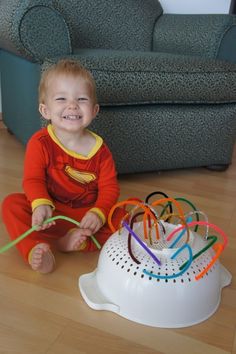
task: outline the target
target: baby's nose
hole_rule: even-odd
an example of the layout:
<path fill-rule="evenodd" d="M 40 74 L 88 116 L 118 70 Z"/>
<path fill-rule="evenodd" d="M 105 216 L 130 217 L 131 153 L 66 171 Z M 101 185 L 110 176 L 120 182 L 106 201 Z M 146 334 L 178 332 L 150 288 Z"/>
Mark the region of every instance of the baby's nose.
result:
<path fill-rule="evenodd" d="M 71 100 L 69 103 L 69 107 L 75 109 L 79 108 L 78 107 L 78 101 L 76 100 Z"/>

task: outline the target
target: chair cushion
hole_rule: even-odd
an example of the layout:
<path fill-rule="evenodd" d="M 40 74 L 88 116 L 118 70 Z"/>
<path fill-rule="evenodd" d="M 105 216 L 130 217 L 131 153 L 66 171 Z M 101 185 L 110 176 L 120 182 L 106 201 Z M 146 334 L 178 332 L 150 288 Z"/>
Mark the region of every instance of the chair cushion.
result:
<path fill-rule="evenodd" d="M 76 50 L 76 53 L 70 57 L 77 59 L 92 72 L 97 84 L 98 97 L 100 104 L 109 106 L 118 105 L 154 104 L 173 103 L 189 104 L 193 103 L 198 104 L 225 103 L 236 102 L 236 64 L 218 60 L 214 60 L 196 57 L 153 52 L 122 51 L 90 49 Z M 51 58 L 44 61 L 43 66 L 43 70 L 51 64 L 57 61 L 60 58 Z"/>
<path fill-rule="evenodd" d="M 151 50 L 152 44 L 152 37 L 156 21 L 163 13 L 162 7 L 158 0 L 124 0 L 120 1 L 116 0 L 69 0 L 52 0 L 53 5 L 63 16 L 70 29 L 72 44 L 72 48 L 107 48 L 117 50 Z"/>

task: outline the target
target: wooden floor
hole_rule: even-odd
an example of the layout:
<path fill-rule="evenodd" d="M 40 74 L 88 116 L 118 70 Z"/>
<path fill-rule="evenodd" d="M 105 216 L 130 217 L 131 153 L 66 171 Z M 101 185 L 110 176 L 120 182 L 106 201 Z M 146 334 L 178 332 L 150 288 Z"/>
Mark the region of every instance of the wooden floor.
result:
<path fill-rule="evenodd" d="M 89 308 L 83 300 L 78 289 L 77 282 L 80 275 L 94 270 L 97 264 L 98 254 L 56 254 L 57 270 L 49 275 L 41 275 L 32 271 L 23 262 L 14 247 L 0 256 L 0 353 L 40 354 L 111 353 L 171 353 L 175 354 L 208 353 L 217 354 L 236 353 L 236 186 L 236 151 L 235 149 L 233 163 L 226 172 L 213 172 L 203 169 L 182 170 L 124 176 L 120 178 L 121 192 L 121 200 L 135 196 L 143 199 L 147 194 L 158 189 L 163 191 L 172 197 L 184 197 L 192 201 L 199 209 L 206 212 L 211 222 L 216 224 L 226 232 L 229 238 L 229 243 L 220 260 L 233 276 L 232 284 L 223 290 L 220 307 L 215 314 L 206 321 L 194 326 L 181 329 L 168 329 L 148 327 L 127 320 L 113 313 L 104 311 L 95 311 Z M 0 125 L 0 201 L 11 192 L 21 191 L 22 164 L 24 155 L 24 147 Z M 0 247 L 8 242 L 8 236 L 0 218 Z M 165 306 L 165 298 L 162 305 Z"/>

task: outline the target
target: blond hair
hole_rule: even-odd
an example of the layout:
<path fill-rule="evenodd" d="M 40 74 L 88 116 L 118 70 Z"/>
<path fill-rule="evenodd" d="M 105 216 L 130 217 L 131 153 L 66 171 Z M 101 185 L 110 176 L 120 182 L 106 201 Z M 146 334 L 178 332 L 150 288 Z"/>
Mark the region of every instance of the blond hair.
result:
<path fill-rule="evenodd" d="M 95 105 L 97 102 L 96 85 L 93 77 L 91 73 L 77 61 L 72 59 L 61 59 L 56 63 L 52 65 L 44 71 L 43 71 L 39 85 L 39 103 L 45 103 L 49 84 L 49 80 L 54 76 L 59 75 L 67 75 L 84 79 L 90 86 L 92 99 L 93 99 Z"/>

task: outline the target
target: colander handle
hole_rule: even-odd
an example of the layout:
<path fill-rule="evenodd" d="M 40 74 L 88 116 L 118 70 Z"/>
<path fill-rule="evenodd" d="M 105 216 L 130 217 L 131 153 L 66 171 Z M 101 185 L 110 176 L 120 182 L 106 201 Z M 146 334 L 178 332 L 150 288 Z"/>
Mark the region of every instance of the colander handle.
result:
<path fill-rule="evenodd" d="M 104 295 L 97 284 L 96 277 L 96 269 L 94 272 L 82 275 L 79 279 L 78 285 L 82 296 L 85 301 L 88 305 L 90 307 L 95 310 L 105 310 L 114 312 L 118 314 L 119 314 L 120 310 L 119 306 L 115 304 L 110 302 Z"/>

